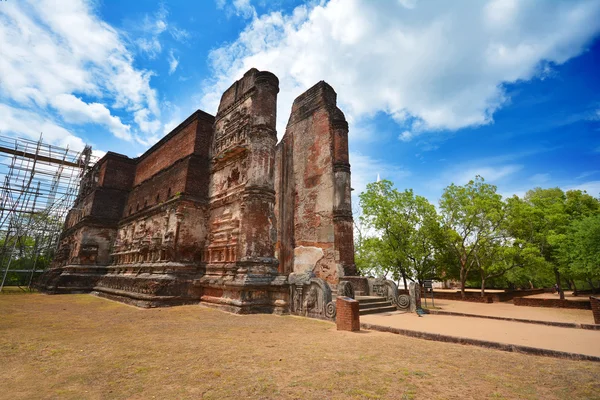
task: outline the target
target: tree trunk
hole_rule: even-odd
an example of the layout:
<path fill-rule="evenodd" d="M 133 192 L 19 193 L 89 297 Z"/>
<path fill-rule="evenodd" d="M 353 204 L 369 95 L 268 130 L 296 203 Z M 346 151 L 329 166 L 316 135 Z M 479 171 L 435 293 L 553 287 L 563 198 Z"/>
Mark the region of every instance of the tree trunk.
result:
<path fill-rule="evenodd" d="M 596 289 L 593 283 L 593 280 L 592 279 L 588 279 L 587 281 L 589 284 L 591 288 L 593 294 L 596 294 Z"/>
<path fill-rule="evenodd" d="M 560 280 L 560 273 L 557 268 L 554 268 L 556 283 L 558 286 L 559 295 L 561 300 L 564 300 L 564 293 L 561 287 Z"/>
<path fill-rule="evenodd" d="M 465 297 L 465 282 L 466 280 L 464 268 L 461 265 L 460 274 L 461 292 L 461 297 L 464 301 Z"/>
<path fill-rule="evenodd" d="M 571 280 L 567 279 L 566 278 L 566 283 L 569 290 L 572 291 L 573 289 L 571 285 Z"/>
<path fill-rule="evenodd" d="M 402 272 L 402 277 L 404 285 L 404 289 L 407 290 L 408 290 L 408 288 L 406 278 L 406 274 L 403 270 Z"/>
<path fill-rule="evenodd" d="M 484 297 L 485 295 L 485 277 L 482 276 L 481 289 L 481 297 Z"/>
<path fill-rule="evenodd" d="M 578 294 L 576 285 L 574 280 L 571 280 L 571 284 L 573 291 L 573 296 L 577 296 Z"/>

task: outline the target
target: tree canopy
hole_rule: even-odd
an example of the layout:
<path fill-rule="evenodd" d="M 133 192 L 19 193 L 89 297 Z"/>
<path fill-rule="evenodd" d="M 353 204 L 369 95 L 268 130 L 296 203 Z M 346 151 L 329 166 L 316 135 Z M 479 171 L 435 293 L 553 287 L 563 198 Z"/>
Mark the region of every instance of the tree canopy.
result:
<path fill-rule="evenodd" d="M 421 282 L 426 279 L 455 280 L 459 282 L 463 296 L 467 284 L 479 282 L 482 297 L 490 280 L 504 285 L 533 286 L 566 285 L 577 291 L 576 282 L 586 282 L 594 291 L 600 283 L 600 200 L 580 190 L 563 191 L 559 188 L 534 188 L 521 198 L 517 196 L 503 199 L 495 186 L 486 182 L 483 177 L 477 176 L 465 185 L 452 184 L 444 189 L 437 209 L 424 197 L 414 194 L 411 189 L 400 191 L 394 187 L 392 182 L 385 180 L 369 184 L 360 197 L 361 214 L 358 226 L 356 263 L 363 274 L 391 275 L 396 280 Z"/>

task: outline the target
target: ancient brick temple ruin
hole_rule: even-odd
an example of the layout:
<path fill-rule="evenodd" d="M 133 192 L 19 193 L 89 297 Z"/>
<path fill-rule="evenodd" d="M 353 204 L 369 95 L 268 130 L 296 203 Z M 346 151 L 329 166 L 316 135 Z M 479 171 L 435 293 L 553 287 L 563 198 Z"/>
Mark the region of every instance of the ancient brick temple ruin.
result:
<path fill-rule="evenodd" d="M 277 145 L 276 114 L 278 79 L 273 73 L 251 69 L 223 94 L 216 116 L 198 110 L 141 156 L 133 159 L 110 151 L 83 177 L 78 197 L 66 220 L 54 266 L 40 278 L 39 287 L 50 293 L 93 292 L 101 296 L 147 307 L 201 302 L 235 312 L 295 313 L 325 318 L 335 318 L 335 306 L 331 297 L 338 289 L 346 295 L 356 290 L 368 292 L 366 279 L 355 277 L 348 146 L 348 125 L 342 112 L 336 105 L 336 93 L 328 83 L 320 82 L 295 99 L 283 140 Z"/>

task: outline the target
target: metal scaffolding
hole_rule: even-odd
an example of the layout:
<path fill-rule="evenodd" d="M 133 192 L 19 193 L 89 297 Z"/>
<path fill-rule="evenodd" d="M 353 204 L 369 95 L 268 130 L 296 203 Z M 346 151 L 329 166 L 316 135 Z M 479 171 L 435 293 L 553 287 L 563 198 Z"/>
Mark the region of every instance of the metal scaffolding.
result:
<path fill-rule="evenodd" d="M 0 291 L 8 284 L 30 288 L 35 274 L 41 273 L 50 263 L 55 253 L 67 213 L 71 208 L 78 193 L 81 176 L 98 160 L 92 156 L 91 147 L 86 146 L 83 151 L 76 151 L 44 143 L 41 136 L 38 141 L 20 138 L 13 138 L 0 135 Z"/>

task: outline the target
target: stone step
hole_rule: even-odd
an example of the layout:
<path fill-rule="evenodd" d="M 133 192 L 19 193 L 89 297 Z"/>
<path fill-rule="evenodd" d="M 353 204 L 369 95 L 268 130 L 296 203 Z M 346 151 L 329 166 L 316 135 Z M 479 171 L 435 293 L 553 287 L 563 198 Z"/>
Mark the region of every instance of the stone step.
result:
<path fill-rule="evenodd" d="M 380 302 L 386 301 L 387 300 L 383 297 L 377 296 L 355 296 L 355 299 L 360 302 L 358 303 L 364 304 Z"/>
<path fill-rule="evenodd" d="M 389 301 L 383 301 L 379 302 L 359 303 L 359 310 L 384 307 L 391 306 L 392 306 L 391 302 Z"/>
<path fill-rule="evenodd" d="M 389 305 L 391 306 L 384 307 L 365 309 L 359 310 L 359 315 L 363 315 L 380 313 L 387 312 L 392 312 L 396 311 L 396 307 Z"/>

